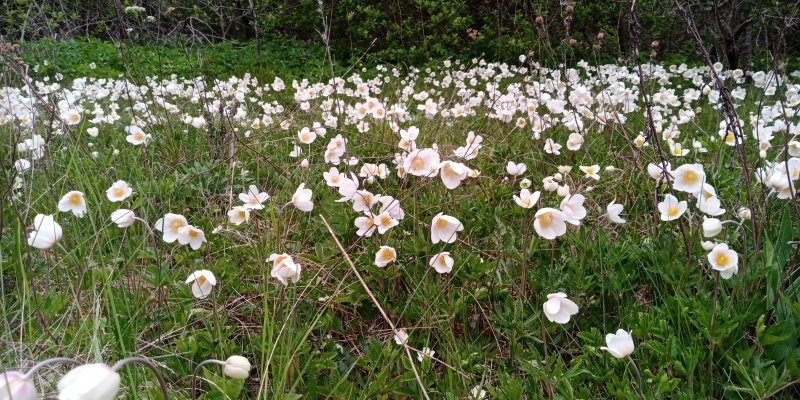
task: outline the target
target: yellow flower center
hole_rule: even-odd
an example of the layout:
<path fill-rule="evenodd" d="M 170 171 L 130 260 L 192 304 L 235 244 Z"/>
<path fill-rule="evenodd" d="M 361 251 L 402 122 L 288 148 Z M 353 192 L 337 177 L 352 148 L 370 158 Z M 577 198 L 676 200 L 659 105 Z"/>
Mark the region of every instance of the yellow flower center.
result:
<path fill-rule="evenodd" d="M 176 232 L 185 225 L 184 224 L 182 221 L 175 219 L 177 220 L 173 220 L 170 225 L 171 229 Z"/>
<path fill-rule="evenodd" d="M 667 213 L 668 216 L 673 217 L 677 216 L 679 214 L 679 210 L 678 207 L 674 206 L 672 206 L 668 208 Z"/>
<path fill-rule="evenodd" d="M 718 266 L 723 267 L 727 266 L 727 265 L 729 261 L 729 257 L 723 253 L 719 253 L 715 258 L 715 260 Z"/>
<path fill-rule="evenodd" d="M 531 202 L 531 199 L 529 198 L 523 198 L 525 199 L 521 199 L 521 203 L 526 206 L 529 206 Z"/>
<path fill-rule="evenodd" d="M 436 223 L 436 227 L 440 229 L 444 229 L 447 225 L 447 221 L 443 218 L 439 218 Z"/>
<path fill-rule="evenodd" d="M 199 235 L 198 231 L 191 229 L 189 231 L 189 236 L 193 238 L 195 238 L 199 236 Z"/>
<path fill-rule="evenodd" d="M 74 114 L 70 117 L 72 122 L 78 122 L 80 117 L 79 114 Z"/>
<path fill-rule="evenodd" d="M 305 141 L 309 141 L 309 135 L 307 134 L 303 134 L 302 136 L 302 140 Z"/>
<path fill-rule="evenodd" d="M 424 165 L 424 161 L 422 158 L 418 157 L 414 159 L 412 163 L 413 168 L 417 169 L 421 169 Z"/>
<path fill-rule="evenodd" d="M 539 216 L 538 219 L 542 227 L 545 228 L 549 227 L 552 223 L 553 219 L 553 217 L 550 213 L 546 213 Z"/>
<path fill-rule="evenodd" d="M 690 170 L 686 172 L 685 172 L 683 176 L 684 181 L 689 184 L 693 184 L 697 182 L 699 179 L 699 175 L 695 172 Z"/>
<path fill-rule="evenodd" d="M 114 191 L 115 196 L 120 197 L 121 197 L 125 194 L 124 193 L 123 189 L 119 188 L 116 188 Z"/>
<path fill-rule="evenodd" d="M 82 199 L 80 195 L 76 193 L 77 194 L 72 194 L 69 199 L 69 202 L 74 205 L 76 205 L 76 206 L 80 204 Z"/>
<path fill-rule="evenodd" d="M 385 260 L 389 260 L 393 258 L 393 252 L 392 250 L 387 248 L 388 249 L 385 249 L 381 250 L 381 258 Z"/>
<path fill-rule="evenodd" d="M 391 217 L 386 215 L 385 215 L 381 217 L 381 223 L 382 225 L 386 225 L 390 224 L 391 220 Z"/>
<path fill-rule="evenodd" d="M 241 209 L 238 213 L 240 218 L 244 218 L 246 216 L 246 212 L 242 210 Z"/>
<path fill-rule="evenodd" d="M 206 277 L 201 275 L 201 276 L 198 277 L 197 280 L 196 280 L 199 285 L 202 285 L 206 283 L 207 281 Z"/>
<path fill-rule="evenodd" d="M 141 140 L 143 139 L 143 135 L 142 134 L 137 132 L 134 136 L 136 140 Z"/>

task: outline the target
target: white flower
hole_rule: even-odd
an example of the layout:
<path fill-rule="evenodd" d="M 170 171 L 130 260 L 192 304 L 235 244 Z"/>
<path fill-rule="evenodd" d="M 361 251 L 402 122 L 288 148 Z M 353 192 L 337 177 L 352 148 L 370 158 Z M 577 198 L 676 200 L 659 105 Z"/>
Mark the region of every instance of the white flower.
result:
<path fill-rule="evenodd" d="M 671 221 L 680 218 L 686 210 L 688 206 L 687 201 L 680 201 L 674 196 L 670 194 L 667 194 L 662 202 L 657 203 L 657 207 L 660 213 L 661 221 Z"/>
<path fill-rule="evenodd" d="M 14 162 L 14 168 L 20 173 L 24 172 L 29 169 L 30 169 L 31 165 L 32 165 L 30 161 L 26 159 L 20 159 Z"/>
<path fill-rule="evenodd" d="M 62 237 L 62 228 L 54 219 L 52 215 L 37 214 L 34 220 L 34 229 L 29 233 L 27 243 L 31 246 L 40 249 L 48 249 L 55 245 Z"/>
<path fill-rule="evenodd" d="M 737 211 L 737 217 L 741 220 L 750 220 L 751 218 L 751 214 L 750 209 L 749 209 L 745 207 L 740 207 Z"/>
<path fill-rule="evenodd" d="M 395 341 L 398 345 L 404 345 L 408 342 L 409 336 L 403 329 L 398 329 L 395 333 L 394 339 Z"/>
<path fill-rule="evenodd" d="M 717 235 L 721 232 L 723 228 L 722 224 L 720 220 L 716 218 L 705 218 L 702 224 L 703 234 L 706 237 L 713 237 Z"/>
<path fill-rule="evenodd" d="M 144 133 L 144 131 L 139 127 L 135 125 L 132 125 L 128 127 L 127 126 L 126 131 L 128 134 L 126 137 L 126 141 L 134 145 L 139 145 L 144 144 L 146 145 L 149 139 L 149 135 Z"/>
<path fill-rule="evenodd" d="M 378 232 L 379 234 L 383 234 L 393 227 L 398 225 L 400 223 L 395 219 L 387 212 L 382 212 L 374 218 L 374 222 L 377 226 Z"/>
<path fill-rule="evenodd" d="M 464 227 L 459 220 L 454 217 L 438 213 L 433 219 L 431 225 L 431 239 L 433 244 L 439 243 L 441 241 L 445 243 L 452 243 L 457 240 L 457 236 L 456 232 L 464 230 Z"/>
<path fill-rule="evenodd" d="M 596 165 L 586 166 L 580 166 L 579 169 L 585 173 L 585 177 L 594 179 L 595 180 L 599 180 L 600 178 L 599 174 L 600 169 L 599 165 L 594 164 Z"/>
<path fill-rule="evenodd" d="M 614 358 L 622 359 L 629 356 L 635 349 L 631 333 L 625 331 L 625 330 L 620 329 L 614 334 L 606 334 L 606 347 L 602 347 L 599 349 L 608 351 Z"/>
<path fill-rule="evenodd" d="M 718 243 L 710 252 L 707 257 L 712 269 L 719 271 L 720 275 L 723 279 L 730 279 L 733 275 L 738 273 L 738 254 L 729 248 L 727 244 L 723 243 Z"/>
<path fill-rule="evenodd" d="M 241 206 L 234 206 L 227 214 L 231 223 L 237 225 L 241 225 L 242 223 L 249 222 L 250 216 L 250 211 L 247 207 Z"/>
<path fill-rule="evenodd" d="M 114 399 L 120 387 L 120 375 L 111 369 L 108 365 L 100 363 L 88 364 L 79 366 L 71 370 L 60 379 L 57 386 L 58 390 L 58 400 L 110 400 Z"/>
<path fill-rule="evenodd" d="M 669 162 L 664 162 L 665 165 L 662 165 L 662 163 L 654 164 L 650 163 L 647 167 L 647 171 L 649 175 L 655 180 L 659 181 L 665 179 L 667 174 L 671 173 L 671 166 Z"/>
<path fill-rule="evenodd" d="M 24 378 L 24 374 L 17 371 L 7 371 L 5 372 L 0 372 L 0 400 L 39 400 L 39 396 L 32 380 Z"/>
<path fill-rule="evenodd" d="M 404 158 L 403 167 L 405 172 L 415 176 L 420 176 L 431 177 L 435 176 L 438 167 L 440 163 L 440 156 L 435 150 L 428 148 L 424 149 L 418 149 L 411 152 Z"/>
<path fill-rule="evenodd" d="M 529 189 L 532 183 L 528 178 L 525 178 L 520 181 L 520 188 L 523 189 Z"/>
<path fill-rule="evenodd" d="M 423 362 L 424 359 L 428 358 L 432 358 L 436 352 L 428 347 L 424 347 L 421 352 L 419 352 L 417 357 L 419 362 Z"/>
<path fill-rule="evenodd" d="M 561 292 L 557 293 L 552 293 L 547 295 L 548 300 L 543 305 L 544 314 L 549 321 L 564 324 L 570 321 L 571 316 L 577 314 L 580 308 L 572 301 L 568 299 L 566 294 Z"/>
<path fill-rule="evenodd" d="M 444 185 L 449 189 L 453 189 L 459 186 L 462 181 L 467 177 L 468 168 L 463 164 L 451 161 L 444 161 L 440 163 L 439 168 L 440 177 Z"/>
<path fill-rule="evenodd" d="M 119 202 L 124 200 L 130 196 L 133 192 L 132 188 L 124 181 L 118 180 L 108 189 L 106 191 L 107 198 L 112 202 Z"/>
<path fill-rule="evenodd" d="M 514 163 L 513 161 L 509 161 L 506 167 L 506 170 L 509 175 L 515 176 L 519 176 L 523 174 L 524 174 L 527 169 L 526 165 L 523 163 Z"/>
<path fill-rule="evenodd" d="M 311 201 L 312 195 L 312 189 L 305 189 L 305 183 L 302 183 L 297 189 L 292 198 L 292 203 L 295 207 L 304 212 L 310 212 L 313 208 L 313 202 Z"/>
<path fill-rule="evenodd" d="M 126 228 L 131 226 L 135 223 L 136 219 L 136 215 L 132 210 L 126 209 L 118 209 L 111 213 L 110 218 L 112 222 L 116 224 L 120 228 Z"/>
<path fill-rule="evenodd" d="M 187 225 L 182 227 L 178 231 L 178 242 L 182 245 L 189 244 L 192 249 L 195 250 L 199 249 L 203 243 L 207 242 L 203 231 L 200 229 L 191 225 Z"/>
<path fill-rule="evenodd" d="M 393 247 L 387 246 L 380 246 L 380 249 L 376 252 L 375 257 L 375 265 L 378 267 L 384 267 L 396 260 L 396 251 Z"/>
<path fill-rule="evenodd" d="M 82 218 L 85 214 L 87 210 L 86 202 L 83 193 L 79 191 L 70 191 L 61 198 L 58 204 L 59 211 L 64 212 L 72 212 L 77 217 Z"/>
<path fill-rule="evenodd" d="M 442 252 L 433 256 L 429 262 L 429 265 L 435 269 L 438 273 L 442 274 L 451 272 L 454 262 L 453 258 L 450 256 L 450 252 Z"/>
<path fill-rule="evenodd" d="M 155 222 L 155 229 L 161 231 L 163 234 L 163 240 L 167 243 L 172 243 L 179 239 L 178 238 L 180 229 L 188 225 L 188 220 L 183 216 L 178 214 L 168 213 L 163 217 Z"/>
<path fill-rule="evenodd" d="M 533 207 L 538 201 L 540 197 L 541 193 L 538 191 L 532 193 L 527 189 L 522 189 L 519 196 L 515 195 L 513 197 L 517 205 L 524 208 L 529 209 Z"/>
<path fill-rule="evenodd" d="M 671 173 L 674 178 L 673 185 L 673 189 L 680 191 L 693 194 L 701 191 L 705 182 L 705 174 L 701 164 L 685 164 L 677 168 Z"/>
<path fill-rule="evenodd" d="M 613 201 L 607 205 L 607 217 L 613 222 L 617 224 L 623 224 L 627 221 L 619 216 L 623 210 L 623 205 L 615 203 L 615 201 Z"/>
<path fill-rule="evenodd" d="M 239 194 L 239 199 L 244 203 L 244 207 L 249 209 L 260 210 L 264 208 L 263 203 L 271 197 L 266 192 L 262 192 L 254 185 L 250 185 L 247 191 Z"/>
<path fill-rule="evenodd" d="M 81 120 L 81 114 L 77 110 L 71 109 L 61 113 L 60 119 L 67 125 L 77 125 Z"/>
<path fill-rule="evenodd" d="M 552 208 L 542 208 L 535 213 L 534 228 L 538 235 L 546 239 L 551 240 L 563 235 L 566 233 L 566 223 L 567 217 L 563 212 Z"/>
<path fill-rule="evenodd" d="M 475 386 L 477 387 L 472 388 L 470 392 L 469 393 L 468 400 L 482 400 L 486 398 L 487 391 L 483 390 L 481 386 Z"/>
<path fill-rule="evenodd" d="M 310 144 L 314 142 L 317 136 L 316 132 L 315 132 L 307 127 L 303 127 L 298 133 L 298 138 L 300 142 L 306 144 Z"/>
<path fill-rule="evenodd" d="M 210 270 L 196 270 L 185 281 L 186 284 L 191 284 L 191 290 L 195 298 L 200 299 L 204 299 L 209 296 L 213 288 L 218 283 L 215 276 Z"/>
<path fill-rule="evenodd" d="M 251 365 L 248 359 L 244 357 L 235 355 L 230 357 L 225 361 L 224 370 L 224 374 L 232 378 L 237 379 L 246 379 L 249 375 Z"/>
<path fill-rule="evenodd" d="M 269 259 L 273 264 L 273 267 L 271 271 L 271 276 L 277 279 L 285 286 L 288 285 L 289 280 L 296 283 L 300 279 L 301 267 L 299 264 L 295 264 L 294 260 L 287 254 L 284 253 L 280 254 L 272 254 Z"/>
<path fill-rule="evenodd" d="M 584 196 L 580 194 L 575 194 L 573 195 L 568 195 L 561 201 L 560 208 L 566 218 L 566 222 L 575 225 L 580 225 L 581 220 L 587 216 L 587 212 L 583 204 L 585 200 Z"/>
<path fill-rule="evenodd" d="M 91 128 L 87 128 L 86 131 L 91 137 L 97 137 L 99 134 L 99 129 L 96 127 L 89 127 Z"/>

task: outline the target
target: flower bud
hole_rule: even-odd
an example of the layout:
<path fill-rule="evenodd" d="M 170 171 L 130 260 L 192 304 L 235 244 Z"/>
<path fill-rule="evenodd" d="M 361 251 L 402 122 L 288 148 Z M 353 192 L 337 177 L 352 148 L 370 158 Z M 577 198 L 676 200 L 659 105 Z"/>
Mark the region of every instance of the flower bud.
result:
<path fill-rule="evenodd" d="M 240 356 L 233 355 L 235 356 L 231 356 L 225 361 L 224 370 L 225 375 L 235 379 L 245 379 L 248 377 L 251 365 L 247 358 Z"/>
<path fill-rule="evenodd" d="M 709 251 L 713 249 L 715 246 L 717 244 L 712 241 L 701 241 L 701 245 L 704 250 Z"/>
<path fill-rule="evenodd" d="M 526 189 L 530 188 L 532 183 L 528 178 L 524 178 L 521 182 L 520 180 L 520 188 L 522 189 Z"/>
<path fill-rule="evenodd" d="M 569 186 L 565 184 L 566 185 L 560 186 L 559 186 L 557 190 L 557 194 L 561 197 L 563 197 L 567 196 L 570 192 Z"/>
<path fill-rule="evenodd" d="M 303 168 L 308 168 L 309 166 L 309 162 L 307 158 L 304 158 L 300 163 L 300 167 Z"/>
<path fill-rule="evenodd" d="M 120 387 L 120 375 L 105 364 L 99 363 L 94 364 L 88 364 L 80 366 L 70 371 L 59 380 L 58 385 L 58 400 L 110 400 L 114 399 Z"/>
<path fill-rule="evenodd" d="M 8 371 L 0 374 L 0 400 L 37 400 L 40 398 L 32 381 L 28 379 L 24 379 L 24 374 L 17 371 Z"/>
<path fill-rule="evenodd" d="M 740 207 L 737 211 L 737 215 L 740 220 L 750 220 L 752 216 L 751 212 L 748 208 L 744 207 Z"/>
<path fill-rule="evenodd" d="M 713 237 L 717 235 L 721 232 L 723 228 L 722 224 L 719 219 L 715 218 L 705 218 L 702 225 L 704 237 Z"/>

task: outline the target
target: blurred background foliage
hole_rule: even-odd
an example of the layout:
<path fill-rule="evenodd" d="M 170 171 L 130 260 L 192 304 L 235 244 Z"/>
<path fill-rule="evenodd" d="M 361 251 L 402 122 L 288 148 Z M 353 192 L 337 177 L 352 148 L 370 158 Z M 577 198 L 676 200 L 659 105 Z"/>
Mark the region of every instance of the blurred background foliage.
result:
<path fill-rule="evenodd" d="M 249 67 L 261 66 L 265 62 L 292 62 L 290 56 L 324 55 L 322 14 L 328 24 L 332 56 L 340 66 L 367 63 L 417 64 L 431 58 L 468 58 L 483 56 L 490 60 L 513 61 L 521 54 L 532 54 L 548 65 L 569 64 L 581 59 L 607 62 L 630 57 L 633 50 L 628 18 L 632 2 L 608 0 L 558 1 L 546 0 L 169 0 L 7 0 L 0 13 L 0 32 L 7 41 L 21 43 L 47 38 L 56 40 L 75 39 L 85 42 L 92 39 L 173 47 L 177 49 L 207 49 L 222 43 L 232 43 L 211 53 L 222 56 L 234 50 L 245 50 L 244 59 L 234 58 Z M 755 0 L 677 0 L 692 10 L 714 57 L 732 67 L 744 68 L 770 58 L 770 52 L 780 53 L 794 62 L 800 43 L 795 15 L 800 8 L 797 1 Z M 690 62 L 697 59 L 695 41 L 687 35 L 684 22 L 673 0 L 640 0 L 636 2 L 637 16 L 642 28 L 641 36 L 637 38 L 644 56 L 655 50 L 656 59 L 672 62 Z M 297 68 L 315 67 L 301 63 Z"/>

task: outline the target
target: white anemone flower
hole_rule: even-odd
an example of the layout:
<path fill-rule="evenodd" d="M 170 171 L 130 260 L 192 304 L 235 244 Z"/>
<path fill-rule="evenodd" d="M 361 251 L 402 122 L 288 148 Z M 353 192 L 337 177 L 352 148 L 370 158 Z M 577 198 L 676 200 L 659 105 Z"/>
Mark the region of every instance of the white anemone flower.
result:
<path fill-rule="evenodd" d="M 305 188 L 305 183 L 301 183 L 292 197 L 292 204 L 298 209 L 304 212 L 310 212 L 313 208 L 312 194 L 312 190 Z"/>
<path fill-rule="evenodd" d="M 168 213 L 163 217 L 155 222 L 155 229 L 161 231 L 163 234 L 163 240 L 167 243 L 172 243 L 179 239 L 178 238 L 180 229 L 188 225 L 188 220 L 183 216 L 178 214 Z"/>
<path fill-rule="evenodd" d="M 29 233 L 27 241 L 28 245 L 40 249 L 48 249 L 54 246 L 62 237 L 62 227 L 53 219 L 55 218 L 51 215 L 38 214 L 34 219 L 34 229 Z"/>
<path fill-rule="evenodd" d="M 606 209 L 607 213 L 606 214 L 609 219 L 613 222 L 617 224 L 623 224 L 627 221 L 619 216 L 625 207 L 621 204 L 616 204 L 615 200 L 608 204 Z"/>
<path fill-rule="evenodd" d="M 724 279 L 730 279 L 733 275 L 738 273 L 738 255 L 735 251 L 730 249 L 726 243 L 720 243 L 715 246 L 708 255 L 707 258 L 712 268 L 720 273 L 720 276 Z"/>
<path fill-rule="evenodd" d="M 563 235 L 566 233 L 566 223 L 567 217 L 563 212 L 552 208 L 543 208 L 536 211 L 534 223 L 534 228 L 538 235 L 546 239 L 551 240 Z"/>
<path fill-rule="evenodd" d="M 438 273 L 443 274 L 451 272 L 454 264 L 454 259 L 450 256 L 450 252 L 440 252 L 432 257 L 430 261 L 429 260 L 429 265 L 435 269 Z"/>
<path fill-rule="evenodd" d="M 84 195 L 81 191 L 70 191 L 61 198 L 58 204 L 59 211 L 64 212 L 72 212 L 77 217 L 82 218 L 87 211 L 87 207 Z"/>
<path fill-rule="evenodd" d="M 544 316 L 551 322 L 555 322 L 560 324 L 564 324 L 568 323 L 572 315 L 578 314 L 579 308 L 576 303 L 568 299 L 566 294 L 562 292 L 552 293 L 547 295 L 548 300 L 543 305 Z"/>
<path fill-rule="evenodd" d="M 433 219 L 431 223 L 431 239 L 433 244 L 439 243 L 440 241 L 446 243 L 454 243 L 457 239 L 457 232 L 461 231 L 465 228 L 460 221 L 454 217 L 438 213 Z"/>
<path fill-rule="evenodd" d="M 633 352 L 635 348 L 631 333 L 628 332 L 620 328 L 615 334 L 606 334 L 606 346 L 599 348 L 602 350 L 608 351 L 613 357 L 620 359 L 630 356 Z"/>
<path fill-rule="evenodd" d="M 110 202 L 119 202 L 124 200 L 131 196 L 133 192 L 132 188 L 124 181 L 120 180 L 114 182 L 111 187 L 106 190 L 106 195 Z"/>
<path fill-rule="evenodd" d="M 287 254 L 284 253 L 280 254 L 272 254 L 269 259 L 273 264 L 273 267 L 271 271 L 271 276 L 275 278 L 285 286 L 288 286 L 289 281 L 294 282 L 299 281 L 301 273 L 301 268 L 300 264 L 296 264 L 292 258 L 292 257 Z"/>
<path fill-rule="evenodd" d="M 136 219 L 136 215 L 132 210 L 126 209 L 118 209 L 111 213 L 110 218 L 112 222 L 116 224 L 120 228 L 126 228 L 131 226 L 135 223 Z"/>
<path fill-rule="evenodd" d="M 250 216 L 250 211 L 247 207 L 241 206 L 236 206 L 229 210 L 227 214 L 231 223 L 238 226 L 244 223 L 249 222 Z"/>
<path fill-rule="evenodd" d="M 213 288 L 217 284 L 217 280 L 214 274 L 208 270 L 196 270 L 186 279 L 185 283 L 191 285 L 191 291 L 195 298 L 200 299 L 204 299 L 209 296 Z"/>
<path fill-rule="evenodd" d="M 119 374 L 106 364 L 97 363 L 95 364 L 87 364 L 79 366 L 71 370 L 60 379 L 57 385 L 59 400 L 111 400 L 115 398 L 119 390 L 121 378 Z"/>
<path fill-rule="evenodd" d="M 515 195 L 513 197 L 516 204 L 523 208 L 529 209 L 535 206 L 539 199 L 541 194 L 539 191 L 532 193 L 527 189 L 521 189 L 519 196 Z"/>
<path fill-rule="evenodd" d="M 379 250 L 375 253 L 375 265 L 378 267 L 384 267 L 391 263 L 395 261 L 397 256 L 396 251 L 393 247 L 387 246 L 381 246 Z"/>
<path fill-rule="evenodd" d="M 660 217 L 662 221 L 672 221 L 681 217 L 688 207 L 687 201 L 680 201 L 674 196 L 670 194 L 667 194 L 662 202 L 658 203 L 657 207 L 660 213 Z"/>

